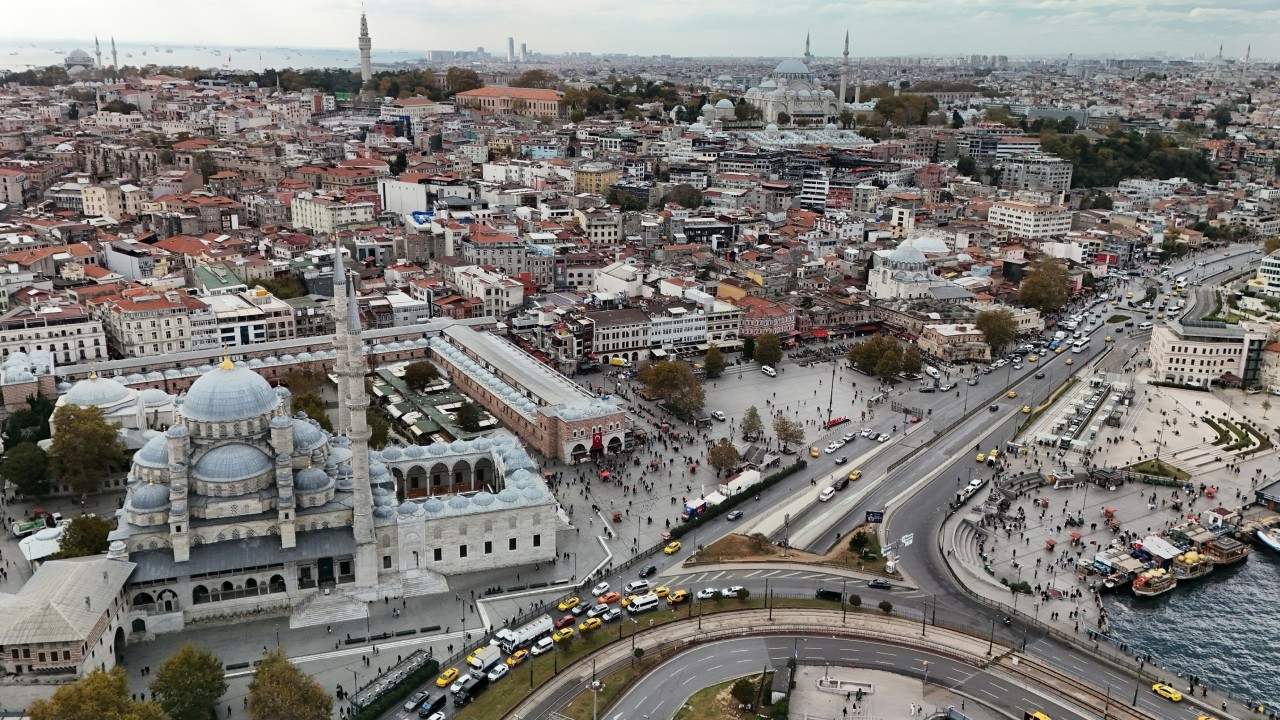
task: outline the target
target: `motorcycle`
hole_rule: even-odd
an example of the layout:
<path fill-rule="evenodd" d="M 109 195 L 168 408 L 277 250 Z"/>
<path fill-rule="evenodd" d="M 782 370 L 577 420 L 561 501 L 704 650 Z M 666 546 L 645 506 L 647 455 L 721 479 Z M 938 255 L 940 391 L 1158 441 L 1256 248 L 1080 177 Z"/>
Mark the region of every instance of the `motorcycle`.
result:
<path fill-rule="evenodd" d="M 1003 620 L 1003 622 L 1006 626 L 1010 626 L 1012 624 L 1012 620 L 1010 616 L 1005 616 Z"/>

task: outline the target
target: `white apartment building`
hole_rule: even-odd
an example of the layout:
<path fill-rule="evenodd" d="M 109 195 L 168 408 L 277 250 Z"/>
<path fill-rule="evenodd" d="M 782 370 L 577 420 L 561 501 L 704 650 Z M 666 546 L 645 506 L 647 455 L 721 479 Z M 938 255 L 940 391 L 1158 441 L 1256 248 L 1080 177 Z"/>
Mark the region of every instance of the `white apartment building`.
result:
<path fill-rule="evenodd" d="M 309 230 L 317 234 L 330 234 L 343 230 L 374 223 L 374 206 L 373 202 L 349 201 L 340 197 L 308 193 L 301 193 L 293 199 L 291 207 L 291 223 L 295 228 Z"/>
<path fill-rule="evenodd" d="M 129 293 L 105 304 L 100 314 L 110 347 L 121 357 L 137 357 L 215 348 L 218 342 L 217 319 L 204 303 L 181 292 L 173 290 L 163 291 L 144 290 Z"/>
<path fill-rule="evenodd" d="M 15 352 L 28 354 L 34 351 L 48 351 L 58 365 L 99 361 L 108 359 L 106 335 L 101 320 L 94 317 L 81 305 L 55 301 L 32 306 L 21 306 L 0 316 L 0 359 L 6 359 Z"/>
<path fill-rule="evenodd" d="M 29 185 L 27 174 L 23 171 L 11 168 L 0 168 L 0 202 L 15 208 L 20 208 L 24 205 L 24 201 Z"/>
<path fill-rule="evenodd" d="M 84 215 L 92 217 L 108 217 L 116 219 L 120 219 L 125 212 L 124 197 L 121 186 L 114 183 L 83 186 L 81 193 Z"/>
<path fill-rule="evenodd" d="M 1257 275 L 1254 280 L 1250 281 L 1249 287 L 1274 297 L 1280 297 L 1280 251 L 1276 251 L 1262 259 Z"/>
<path fill-rule="evenodd" d="M 296 338 L 293 306 L 276 298 L 266 290 L 259 287 L 243 293 L 211 296 L 203 299 L 215 316 L 218 340 L 224 347 L 230 348 Z"/>
<path fill-rule="evenodd" d="M 1070 190 L 1073 173 L 1073 163 L 1053 155 L 1039 154 L 1030 154 L 1008 159 L 1000 163 L 1003 171 L 1001 178 L 1002 184 L 1010 184 L 1023 191 L 1051 190 L 1064 193 Z"/>
<path fill-rule="evenodd" d="M 1205 387 L 1223 382 L 1228 372 L 1246 386 L 1252 386 L 1260 381 L 1262 357 L 1267 338 L 1267 325 L 1242 321 L 1238 326 L 1219 322 L 1198 321 L 1182 323 L 1174 321 L 1153 329 L 1148 352 L 1154 376 L 1159 381 Z"/>
<path fill-rule="evenodd" d="M 679 305 L 670 305 L 650 315 L 649 340 L 651 347 L 679 349 L 684 347 L 705 344 L 707 339 L 707 317 L 696 307 L 687 307 Z"/>
<path fill-rule="evenodd" d="M 509 313 L 519 309 L 523 303 L 523 285 L 519 282 L 499 273 L 490 272 L 479 267 L 470 267 L 457 272 L 455 280 L 460 294 L 465 297 L 481 299 L 484 303 L 485 315 L 497 318 L 505 317 Z"/>
<path fill-rule="evenodd" d="M 1067 207 L 1059 205 L 1045 205 L 1013 200 L 994 203 L 990 208 L 988 219 L 992 224 L 1006 228 L 1015 236 L 1037 239 L 1053 237 L 1067 233 L 1071 228 L 1071 212 Z"/>

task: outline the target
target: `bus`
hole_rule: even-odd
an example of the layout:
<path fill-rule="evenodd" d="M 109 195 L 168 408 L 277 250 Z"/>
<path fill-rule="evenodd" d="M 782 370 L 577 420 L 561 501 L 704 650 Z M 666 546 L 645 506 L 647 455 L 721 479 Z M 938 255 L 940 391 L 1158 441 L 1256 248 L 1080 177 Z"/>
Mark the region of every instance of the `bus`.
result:
<path fill-rule="evenodd" d="M 1087 335 L 1075 341 L 1072 346 L 1072 353 L 1079 353 L 1083 352 L 1088 348 L 1090 339 Z"/>

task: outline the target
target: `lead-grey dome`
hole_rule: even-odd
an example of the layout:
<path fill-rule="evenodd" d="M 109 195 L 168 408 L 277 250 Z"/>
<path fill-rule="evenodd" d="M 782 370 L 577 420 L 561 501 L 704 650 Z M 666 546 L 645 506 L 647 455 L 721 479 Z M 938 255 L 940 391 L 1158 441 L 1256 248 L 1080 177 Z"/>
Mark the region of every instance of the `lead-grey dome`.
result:
<path fill-rule="evenodd" d="M 169 505 L 169 491 L 167 486 L 149 483 L 134 490 L 131 501 L 131 507 L 138 511 L 153 511 L 162 509 Z"/>
<path fill-rule="evenodd" d="M 251 370 L 234 366 L 230 361 L 224 361 L 219 368 L 202 376 L 192 384 L 186 395 L 180 411 L 183 416 L 191 420 L 217 422 L 233 421 L 256 417 L 273 412 L 280 405 L 280 400 L 269 383 Z"/>
<path fill-rule="evenodd" d="M 317 448 L 324 444 L 325 438 L 323 430 L 315 424 L 309 421 L 295 418 L 292 422 L 294 430 L 294 437 L 295 447 L 300 448 L 312 449 Z"/>
<path fill-rule="evenodd" d="M 261 450 L 253 446 L 242 443 L 229 443 L 215 448 L 204 455 L 196 462 L 192 470 L 192 476 L 197 479 L 209 482 L 233 482 L 257 477 L 271 470 L 273 466 L 271 459 Z"/>
<path fill-rule="evenodd" d="M 810 70 L 803 62 L 797 59 L 792 58 L 783 61 L 775 67 L 774 74 L 786 76 L 806 76 L 810 75 Z"/>
<path fill-rule="evenodd" d="M 76 383 L 65 396 L 65 402 L 81 407 L 107 407 L 115 404 L 129 397 L 130 390 L 120 383 L 112 379 L 94 376 Z"/>
<path fill-rule="evenodd" d="M 168 466 L 169 457 L 166 437 L 162 434 L 157 433 L 140 449 L 136 452 L 133 458 L 134 463 L 145 467 L 158 468 L 164 468 Z"/>
<path fill-rule="evenodd" d="M 332 480 L 323 470 L 313 467 L 300 470 L 296 473 L 294 479 L 294 485 L 297 490 L 301 492 L 312 492 L 321 490 L 327 487 L 331 484 Z"/>

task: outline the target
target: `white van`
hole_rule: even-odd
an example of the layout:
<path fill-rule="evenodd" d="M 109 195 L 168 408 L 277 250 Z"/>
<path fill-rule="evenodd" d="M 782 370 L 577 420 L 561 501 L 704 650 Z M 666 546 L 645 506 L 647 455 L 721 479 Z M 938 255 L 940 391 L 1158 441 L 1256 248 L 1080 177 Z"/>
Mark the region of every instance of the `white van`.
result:
<path fill-rule="evenodd" d="M 1144 322 L 1138 325 L 1138 331 L 1148 331 L 1153 329 L 1153 323 L 1149 322 Z"/>
<path fill-rule="evenodd" d="M 635 598 L 629 605 L 628 609 L 632 614 L 636 614 L 657 609 L 659 602 L 659 598 L 653 594 L 647 594 Z"/>
<path fill-rule="evenodd" d="M 629 595 L 649 592 L 651 586 L 649 582 L 645 580 L 638 580 L 628 583 L 624 588 L 624 594 Z"/>
<path fill-rule="evenodd" d="M 772 377 L 776 377 L 778 372 L 772 367 L 767 365 L 761 366 L 761 372 L 767 376 Z"/>

